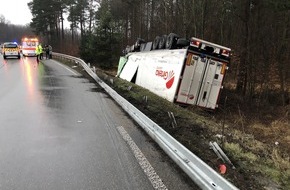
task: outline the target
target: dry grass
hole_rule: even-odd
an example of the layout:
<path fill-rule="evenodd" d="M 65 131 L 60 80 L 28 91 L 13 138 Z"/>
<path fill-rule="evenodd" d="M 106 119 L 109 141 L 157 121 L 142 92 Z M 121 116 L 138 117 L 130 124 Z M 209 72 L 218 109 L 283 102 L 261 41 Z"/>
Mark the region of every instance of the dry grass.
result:
<path fill-rule="evenodd" d="M 225 137 L 221 142 L 225 142 L 223 148 L 237 168 L 237 171 L 243 171 L 244 175 L 252 174 L 259 182 L 262 177 L 266 184 L 271 180 L 277 183 L 280 189 L 290 189 L 290 164 L 289 160 L 290 146 L 290 128 L 288 120 L 282 114 L 280 119 L 273 120 L 269 125 L 265 124 L 259 120 L 250 119 L 239 107 L 234 111 L 230 111 L 226 112 L 226 121 L 224 125 L 222 116 L 217 114 L 206 114 L 198 109 L 183 109 L 153 95 L 147 91 L 139 90 L 137 86 L 118 79 L 114 79 L 114 89 L 120 94 L 124 93 L 125 98 L 136 103 L 142 108 L 147 105 L 146 111 L 150 109 L 150 112 L 154 112 L 157 119 L 162 117 L 162 115 L 167 113 L 160 113 L 160 107 L 167 111 L 173 111 L 180 123 L 184 122 L 187 126 L 191 122 L 198 125 L 208 133 L 209 138 L 203 140 L 218 140 L 214 135 L 221 134 Z M 195 138 L 189 135 L 188 127 L 182 134 L 182 127 L 170 131 L 174 134 L 175 132 L 183 143 L 187 143 L 186 147 L 197 147 L 193 141 Z M 142 98 L 145 94 L 149 97 L 149 104 L 143 105 Z M 262 184 L 262 189 L 268 185 Z M 127 88 L 132 85 L 131 91 Z M 192 129 L 193 131 L 197 128 L 193 127 Z M 204 147 L 200 152 L 204 152 Z M 187 111 L 190 110 L 190 115 Z"/>
<path fill-rule="evenodd" d="M 231 113 L 231 121 L 226 121 L 225 128 L 226 143 L 224 144 L 224 148 L 239 168 L 238 170 L 243 170 L 252 173 L 256 173 L 259 177 L 261 176 L 268 177 L 267 183 L 272 180 L 282 189 L 290 189 L 290 167 L 289 158 L 285 152 L 279 151 L 281 144 L 289 143 L 290 130 L 289 123 L 284 120 L 277 120 L 272 122 L 271 125 L 266 125 L 256 120 L 250 121 L 240 108 L 238 108 L 236 113 Z M 221 134 L 222 131 L 221 126 L 223 122 L 219 118 L 211 119 L 214 117 L 205 114 L 205 118 L 200 116 L 195 117 L 195 123 L 207 128 L 213 134 Z M 152 104 L 157 104 L 162 107 L 166 107 L 172 110 L 173 108 L 169 108 L 171 104 L 164 103 L 161 105 L 162 100 L 159 102 L 158 97 L 150 96 L 150 98 L 154 103 Z M 132 93 L 130 97 L 140 99 L 140 95 Z M 199 114 L 201 110 L 197 109 L 190 109 L 195 114 Z M 175 109 L 174 112 L 177 115 L 184 115 L 184 113 L 180 113 L 180 111 Z M 121 86 L 125 86 L 125 90 L 128 85 L 121 82 Z M 189 140 L 184 139 L 184 142 L 191 142 Z M 278 145 L 274 144 L 279 141 Z M 183 138 L 187 137 L 183 134 Z M 218 122 L 221 125 L 217 125 Z"/>
<path fill-rule="evenodd" d="M 290 133 L 289 123 L 285 121 L 278 120 L 273 122 L 269 126 L 262 124 L 258 122 L 252 122 L 253 124 L 246 126 L 242 130 L 232 129 L 226 131 L 232 131 L 229 135 L 228 142 L 224 143 L 224 147 L 230 155 L 232 159 L 236 161 L 240 169 L 248 171 L 257 172 L 266 176 L 267 176 L 274 181 L 279 184 L 281 184 L 281 189 L 290 189 L 290 171 L 289 144 L 289 131 Z M 237 124 L 241 120 L 240 116 L 237 116 L 238 119 Z M 246 133 L 245 131 L 249 132 L 251 133 Z"/>

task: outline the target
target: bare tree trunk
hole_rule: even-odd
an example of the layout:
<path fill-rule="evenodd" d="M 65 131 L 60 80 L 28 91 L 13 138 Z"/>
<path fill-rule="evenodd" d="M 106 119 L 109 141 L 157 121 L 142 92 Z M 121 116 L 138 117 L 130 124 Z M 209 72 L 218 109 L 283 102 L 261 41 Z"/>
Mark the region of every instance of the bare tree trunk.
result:
<path fill-rule="evenodd" d="M 197 21 L 196 8 L 195 9 L 196 5 L 195 0 L 193 0 L 192 7 L 192 12 L 194 20 L 193 19 L 194 36 L 197 37 Z"/>
<path fill-rule="evenodd" d="M 95 0 L 90 0 L 89 3 L 89 27 L 88 25 L 89 29 L 89 33 L 92 33 L 92 25 L 94 13 L 92 6 L 93 8 L 93 1 Z"/>
<path fill-rule="evenodd" d="M 280 43 L 281 45 L 279 48 L 277 56 L 278 63 L 278 67 L 280 83 L 280 87 L 282 102 L 283 106 L 285 105 L 286 101 L 286 94 L 288 93 L 287 88 L 286 82 L 287 80 L 287 74 L 288 70 L 287 69 L 287 65 L 289 60 L 286 58 L 289 58 L 289 51 L 287 51 L 287 32 L 289 29 L 289 23 L 290 19 L 289 18 L 289 13 L 287 17 L 287 13 L 283 15 L 285 20 L 284 22 L 285 24 L 283 29 L 282 30 L 282 34 Z M 289 10 L 288 12 L 290 12 Z M 288 68 L 289 70 L 289 67 Z"/>
<path fill-rule="evenodd" d="M 81 14 L 80 17 L 80 26 L 81 34 L 81 38 L 83 38 L 84 34 L 83 22 L 84 22 L 83 18 L 83 14 Z"/>
<path fill-rule="evenodd" d="M 150 21 L 150 33 L 148 39 L 152 39 L 156 32 L 155 29 L 155 21 L 154 17 L 155 19 L 154 15 L 155 9 L 154 10 L 155 6 L 155 0 L 151 0 L 151 6 Z"/>
<path fill-rule="evenodd" d="M 239 75 L 238 73 L 237 85 L 236 89 L 238 93 L 241 93 L 242 95 L 246 95 L 248 78 L 248 57 L 249 35 L 249 28 L 250 8 L 250 0 L 248 0 L 244 3 L 243 4 L 244 12 L 244 16 L 242 19 L 243 27 L 244 31 L 244 35 L 242 38 L 242 42 L 241 59 L 238 67 Z"/>
<path fill-rule="evenodd" d="M 64 32 L 64 21 L 63 14 L 63 10 L 61 10 L 60 17 L 61 15 L 60 19 L 61 17 L 61 27 L 62 39 L 66 38 L 65 37 Z"/>

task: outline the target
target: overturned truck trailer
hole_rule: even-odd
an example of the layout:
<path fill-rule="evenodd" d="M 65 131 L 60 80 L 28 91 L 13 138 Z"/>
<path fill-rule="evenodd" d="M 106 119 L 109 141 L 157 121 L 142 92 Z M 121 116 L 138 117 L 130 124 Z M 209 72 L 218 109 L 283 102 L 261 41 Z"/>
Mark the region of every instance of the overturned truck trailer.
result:
<path fill-rule="evenodd" d="M 231 49 L 226 47 L 196 38 L 192 37 L 187 46 L 179 49 L 159 49 L 151 50 L 152 42 L 141 44 L 141 52 L 131 52 L 120 58 L 118 72 L 119 77 L 143 87 L 168 100 L 168 101 L 191 105 L 195 105 L 206 108 L 215 109 L 218 105 L 218 101 L 223 82 L 230 59 L 230 53 Z M 176 39 L 176 44 L 178 44 L 178 39 Z"/>

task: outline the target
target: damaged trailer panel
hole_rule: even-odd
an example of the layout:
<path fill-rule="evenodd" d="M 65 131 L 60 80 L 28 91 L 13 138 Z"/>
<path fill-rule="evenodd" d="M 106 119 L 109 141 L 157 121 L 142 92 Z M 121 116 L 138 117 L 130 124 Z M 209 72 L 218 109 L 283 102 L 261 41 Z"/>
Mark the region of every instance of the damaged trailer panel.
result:
<path fill-rule="evenodd" d="M 189 46 L 183 49 L 177 49 L 171 50 L 167 49 L 129 53 L 127 56 L 127 61 L 120 72 L 119 77 L 128 81 L 133 82 L 172 102 L 191 105 L 195 105 L 206 108 L 215 109 L 218 105 L 218 100 L 220 92 L 223 87 L 222 85 L 229 61 L 230 49 L 225 47 L 196 38 L 192 38 Z"/>
<path fill-rule="evenodd" d="M 121 73 L 120 78 L 127 80 L 145 88 L 158 95 L 172 102 L 174 102 L 176 92 L 179 82 L 179 77 L 181 73 L 185 55 L 187 50 L 183 49 L 179 49 L 177 50 L 169 50 L 157 51 L 139 52 L 133 53 L 128 55 L 128 60 Z M 134 78 L 132 72 L 134 72 L 135 77 Z"/>

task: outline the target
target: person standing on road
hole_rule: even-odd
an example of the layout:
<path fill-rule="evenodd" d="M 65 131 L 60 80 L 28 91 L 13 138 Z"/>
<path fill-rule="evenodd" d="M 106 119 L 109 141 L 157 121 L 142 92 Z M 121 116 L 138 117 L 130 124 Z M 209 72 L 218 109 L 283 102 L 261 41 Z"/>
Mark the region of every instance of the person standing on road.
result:
<path fill-rule="evenodd" d="M 50 45 L 48 45 L 49 53 L 49 59 L 52 59 L 52 46 Z"/>
<path fill-rule="evenodd" d="M 40 43 L 39 44 L 39 50 L 40 54 L 39 55 L 39 59 L 42 60 L 43 58 L 43 49 Z"/>
<path fill-rule="evenodd" d="M 37 45 L 35 51 L 37 63 L 39 63 L 40 55 L 40 45 Z"/>
<path fill-rule="evenodd" d="M 46 59 L 49 59 L 49 46 L 47 45 L 45 45 Z"/>

